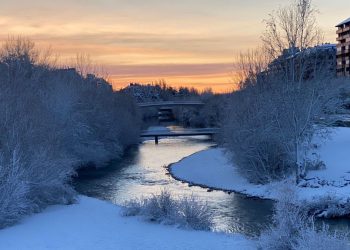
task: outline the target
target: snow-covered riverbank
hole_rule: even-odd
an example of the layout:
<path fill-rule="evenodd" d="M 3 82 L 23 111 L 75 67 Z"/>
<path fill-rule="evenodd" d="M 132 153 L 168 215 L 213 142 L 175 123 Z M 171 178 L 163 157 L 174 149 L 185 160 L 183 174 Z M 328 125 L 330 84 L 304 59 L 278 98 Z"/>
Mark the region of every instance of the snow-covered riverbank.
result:
<path fill-rule="evenodd" d="M 311 202 L 330 201 L 335 204 L 344 204 L 349 203 L 350 191 L 350 128 L 338 128 L 332 130 L 331 139 L 326 141 L 317 148 L 317 152 L 322 160 L 325 164 L 327 168 L 320 170 L 310 171 L 305 179 L 296 187 L 296 191 L 300 200 Z M 251 196 L 272 199 L 277 199 L 279 194 L 279 188 L 284 182 L 276 182 L 265 185 L 257 185 L 250 183 L 237 172 L 234 166 L 229 163 L 223 149 L 217 148 L 212 148 L 195 154 L 184 159 L 170 167 L 170 172 L 177 178 L 193 184 L 242 193 Z"/>
<path fill-rule="evenodd" d="M 99 250 L 117 249 L 119 250 L 174 249 L 255 249 L 254 242 L 247 239 L 239 235 L 231 235 L 218 233 L 184 230 L 169 226 L 147 223 L 138 218 L 125 217 L 121 216 L 121 208 L 115 205 L 95 199 L 83 196 L 79 196 L 78 203 L 67 206 L 59 205 L 50 207 L 41 213 L 28 217 L 18 224 L 14 226 L 0 230 L 0 249 L 33 250 L 50 249 L 61 250 Z"/>

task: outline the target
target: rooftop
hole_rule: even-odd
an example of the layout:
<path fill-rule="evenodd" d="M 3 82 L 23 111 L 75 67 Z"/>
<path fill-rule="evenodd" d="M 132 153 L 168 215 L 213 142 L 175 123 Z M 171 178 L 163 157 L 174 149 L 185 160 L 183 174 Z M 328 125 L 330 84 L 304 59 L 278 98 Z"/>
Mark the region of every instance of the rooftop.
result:
<path fill-rule="evenodd" d="M 335 26 L 338 27 L 339 27 L 345 24 L 349 24 L 348 23 L 350 24 L 350 18 L 349 18 L 345 20 L 344 21 L 337 25 Z"/>

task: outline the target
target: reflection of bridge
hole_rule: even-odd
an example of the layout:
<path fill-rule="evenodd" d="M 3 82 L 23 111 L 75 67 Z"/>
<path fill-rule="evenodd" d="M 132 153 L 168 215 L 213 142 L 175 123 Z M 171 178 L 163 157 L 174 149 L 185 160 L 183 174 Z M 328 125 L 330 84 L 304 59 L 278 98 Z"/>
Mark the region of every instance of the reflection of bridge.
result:
<path fill-rule="evenodd" d="M 158 102 L 151 102 L 139 103 L 138 106 L 142 108 L 153 107 L 165 107 L 182 106 L 199 106 L 204 105 L 204 103 L 199 101 L 162 101 Z"/>
<path fill-rule="evenodd" d="M 165 131 L 165 130 L 144 131 L 141 133 L 141 137 L 154 137 L 155 139 L 155 144 L 158 144 L 158 141 L 159 137 L 173 137 L 186 136 L 190 136 L 207 135 L 212 136 L 218 133 L 219 132 L 219 128 L 203 128 L 199 129 L 186 129 Z"/>

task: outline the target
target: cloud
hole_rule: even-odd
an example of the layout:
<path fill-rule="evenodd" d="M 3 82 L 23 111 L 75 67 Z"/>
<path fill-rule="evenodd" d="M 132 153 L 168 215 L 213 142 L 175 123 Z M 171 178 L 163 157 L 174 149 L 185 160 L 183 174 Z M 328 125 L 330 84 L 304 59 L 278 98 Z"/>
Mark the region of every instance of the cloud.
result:
<path fill-rule="evenodd" d="M 109 66 L 105 69 L 112 75 L 126 76 L 128 77 L 132 76 L 141 77 L 143 76 L 148 77 L 161 77 L 168 76 L 172 77 L 181 75 L 182 76 L 193 76 L 215 74 L 227 74 L 235 68 L 233 64 L 225 63 L 218 63 L 216 64 L 173 64 L 151 65 L 119 65 Z"/>
<path fill-rule="evenodd" d="M 201 90 L 210 87 L 217 91 L 224 91 L 231 90 L 234 86 L 232 82 L 234 74 L 234 64 L 219 63 L 217 64 L 186 64 L 188 65 L 180 64 L 156 65 L 120 65 L 110 66 L 106 68 L 116 90 L 124 87 L 133 82 L 144 83 L 153 83 L 163 79 L 172 86 L 178 87 L 180 86 L 195 87 Z"/>
<path fill-rule="evenodd" d="M 92 58 L 109 69 L 118 82 L 139 81 L 152 81 L 161 78 L 165 78 L 170 82 L 188 84 L 192 83 L 197 86 L 209 85 L 214 82 L 216 87 L 230 84 L 230 74 L 235 53 L 258 45 L 260 41 L 259 36 L 264 26 L 261 20 L 266 17 L 269 12 L 280 4 L 282 0 L 271 0 L 267 1 L 255 0 L 179 0 L 175 1 L 151 0 L 63 0 L 56 1 L 38 0 L 30 1 L 24 0 L 0 0 L 0 39 L 4 40 L 9 35 L 25 35 L 30 37 L 40 46 L 52 46 L 53 50 L 59 52 L 63 64 L 78 53 L 85 53 L 90 54 Z M 346 17 L 350 4 L 349 0 L 338 0 L 343 7 L 340 11 L 335 5 L 326 0 L 319 0 L 317 3 L 322 15 L 320 19 L 321 26 L 325 28 L 327 41 L 335 41 L 334 24 L 340 21 L 339 16 Z"/>

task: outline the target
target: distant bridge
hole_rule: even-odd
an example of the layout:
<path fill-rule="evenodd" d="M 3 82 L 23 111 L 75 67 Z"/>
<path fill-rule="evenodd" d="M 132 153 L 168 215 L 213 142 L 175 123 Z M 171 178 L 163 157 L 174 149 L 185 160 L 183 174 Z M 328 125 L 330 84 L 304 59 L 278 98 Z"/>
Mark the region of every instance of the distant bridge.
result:
<path fill-rule="evenodd" d="M 204 105 L 204 103 L 199 101 L 161 101 L 157 102 L 151 102 L 139 103 L 138 106 L 142 108 L 153 107 L 165 107 L 182 106 L 200 106 Z"/>
<path fill-rule="evenodd" d="M 176 130 L 166 131 L 162 130 L 156 131 L 158 130 L 150 131 L 144 131 L 141 133 L 141 137 L 154 137 L 155 141 L 155 144 L 158 144 L 159 138 L 160 137 L 171 137 L 188 136 L 192 136 L 207 135 L 212 136 L 218 133 L 219 132 L 219 128 L 202 128 L 200 129 L 190 129 Z"/>

